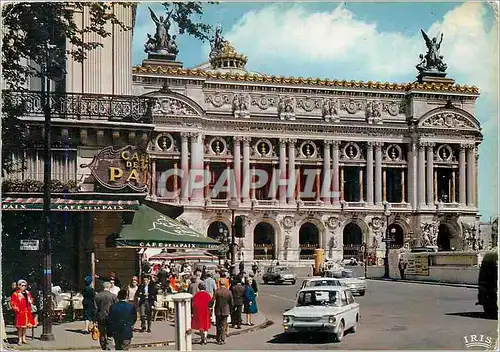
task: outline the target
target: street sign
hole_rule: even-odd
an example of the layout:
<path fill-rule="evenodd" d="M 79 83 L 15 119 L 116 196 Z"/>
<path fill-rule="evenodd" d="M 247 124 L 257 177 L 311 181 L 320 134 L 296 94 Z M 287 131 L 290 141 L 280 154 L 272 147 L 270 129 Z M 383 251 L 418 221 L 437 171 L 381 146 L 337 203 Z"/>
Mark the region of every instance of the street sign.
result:
<path fill-rule="evenodd" d="M 38 251 L 39 249 L 39 240 L 20 240 L 20 250 L 31 251 Z"/>

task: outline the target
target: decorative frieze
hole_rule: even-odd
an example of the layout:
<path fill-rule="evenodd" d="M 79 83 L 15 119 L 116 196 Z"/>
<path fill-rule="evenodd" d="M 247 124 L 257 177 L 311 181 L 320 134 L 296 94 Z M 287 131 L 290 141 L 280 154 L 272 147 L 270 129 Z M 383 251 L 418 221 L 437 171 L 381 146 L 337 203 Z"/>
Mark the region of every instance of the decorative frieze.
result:
<path fill-rule="evenodd" d="M 444 112 L 432 116 L 428 118 L 421 123 L 422 127 L 430 127 L 451 128 L 476 128 L 468 119 L 461 115 L 455 113 L 449 112 Z"/>
<path fill-rule="evenodd" d="M 152 111 L 153 114 L 178 115 L 199 115 L 193 108 L 184 102 L 180 100 L 175 99 L 172 97 L 161 97 L 156 99 Z"/>

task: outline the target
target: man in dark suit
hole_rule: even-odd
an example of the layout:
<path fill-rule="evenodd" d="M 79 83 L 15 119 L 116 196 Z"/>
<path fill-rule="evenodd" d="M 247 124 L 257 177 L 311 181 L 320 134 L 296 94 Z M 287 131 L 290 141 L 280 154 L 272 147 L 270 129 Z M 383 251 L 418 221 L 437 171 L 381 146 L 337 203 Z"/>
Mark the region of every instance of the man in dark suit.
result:
<path fill-rule="evenodd" d="M 105 282 L 103 285 L 104 289 L 102 292 L 98 293 L 95 300 L 97 308 L 96 317 L 97 322 L 100 335 L 100 344 L 102 350 L 111 350 L 113 342 L 111 337 L 108 333 L 109 312 L 111 307 L 114 303 L 118 302 L 117 296 L 109 291 L 111 287 L 111 283 Z"/>
<path fill-rule="evenodd" d="M 140 285 L 136 293 L 140 312 L 141 322 L 141 328 L 140 332 L 146 332 L 146 320 L 147 322 L 147 333 L 151 332 L 152 316 L 152 311 L 155 306 L 157 295 L 156 285 L 150 281 L 149 277 L 143 277 L 143 284 Z"/>
<path fill-rule="evenodd" d="M 232 327 L 237 329 L 241 329 L 242 317 L 241 318 L 243 303 L 244 305 L 244 296 L 245 288 L 243 285 L 241 280 L 235 280 L 233 285 L 231 287 L 231 291 L 233 298 L 233 306 L 231 319 Z"/>
<path fill-rule="evenodd" d="M 126 302 L 127 294 L 127 290 L 121 290 L 118 294 L 119 302 L 116 303 L 111 307 L 109 315 L 108 334 L 112 335 L 115 342 L 116 350 L 128 350 L 133 336 L 133 327 L 137 319 L 137 311 L 135 306 Z"/>
<path fill-rule="evenodd" d="M 214 308 L 216 319 L 216 340 L 219 345 L 225 344 L 225 340 L 227 327 L 227 319 L 231 312 L 233 307 L 233 298 L 232 294 L 230 290 L 225 287 L 227 278 L 220 278 L 220 287 L 215 291 L 214 296 L 212 300 L 215 301 L 215 308 Z"/>

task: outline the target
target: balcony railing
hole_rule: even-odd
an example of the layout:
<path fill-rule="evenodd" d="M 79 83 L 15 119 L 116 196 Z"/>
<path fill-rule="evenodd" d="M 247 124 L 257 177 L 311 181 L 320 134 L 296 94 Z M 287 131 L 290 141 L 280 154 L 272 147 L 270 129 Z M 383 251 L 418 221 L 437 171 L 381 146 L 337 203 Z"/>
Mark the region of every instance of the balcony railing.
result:
<path fill-rule="evenodd" d="M 53 118 L 58 118 L 80 120 L 102 120 L 139 123 L 151 123 L 151 112 L 154 101 L 152 98 L 118 95 L 96 94 L 68 93 L 50 93 L 50 110 Z M 10 98 L 15 105 L 21 108 L 25 116 L 44 116 L 42 95 L 40 91 L 15 91 L 3 90 L 4 99 Z"/>

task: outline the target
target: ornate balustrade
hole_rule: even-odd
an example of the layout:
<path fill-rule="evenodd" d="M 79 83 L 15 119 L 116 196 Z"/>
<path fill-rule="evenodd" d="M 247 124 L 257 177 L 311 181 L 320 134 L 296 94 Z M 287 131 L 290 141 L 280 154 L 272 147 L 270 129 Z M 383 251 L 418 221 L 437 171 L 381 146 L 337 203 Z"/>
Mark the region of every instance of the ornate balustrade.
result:
<path fill-rule="evenodd" d="M 154 104 L 154 99 L 150 98 L 131 96 L 96 94 L 68 93 L 56 93 L 50 93 L 50 109 L 52 117 L 73 120 L 103 120 L 123 122 L 144 123 L 151 123 L 152 107 Z M 44 116 L 42 93 L 39 91 L 15 91 L 3 90 L 4 99 L 10 99 L 14 104 L 22 109 L 24 116 Z"/>

